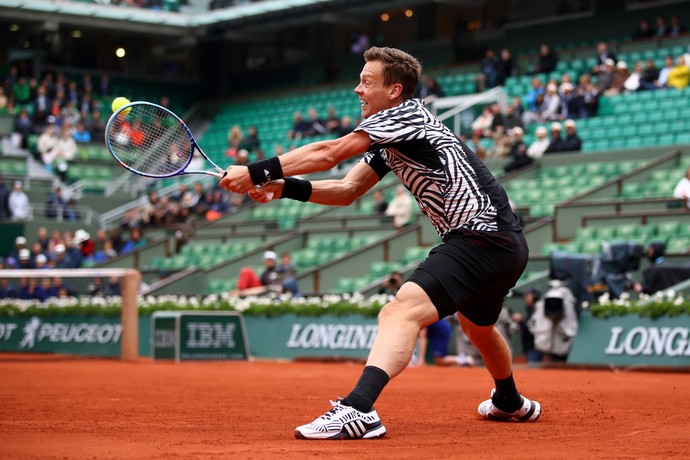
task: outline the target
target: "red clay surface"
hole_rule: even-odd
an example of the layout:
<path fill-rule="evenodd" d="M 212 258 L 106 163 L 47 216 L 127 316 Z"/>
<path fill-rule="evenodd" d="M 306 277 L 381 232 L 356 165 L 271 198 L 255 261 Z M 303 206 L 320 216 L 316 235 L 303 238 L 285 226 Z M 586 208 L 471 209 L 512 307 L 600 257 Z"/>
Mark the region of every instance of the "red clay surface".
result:
<path fill-rule="evenodd" d="M 484 369 L 438 368 L 411 368 L 392 381 L 376 405 L 389 434 L 381 440 L 357 441 L 302 441 L 293 438 L 293 426 L 306 423 L 330 408 L 328 400 L 348 391 L 360 374 L 360 364 L 254 362 L 192 363 L 177 364 L 145 361 L 135 364 L 103 360 L 14 360 L 0 354 L 0 459 L 68 458 L 152 458 L 157 459 L 180 458 L 302 459 L 307 458 L 389 459 L 500 458 L 688 458 L 690 454 L 690 374 L 540 369 L 517 369 L 516 375 L 520 389 L 528 396 L 541 400 L 545 411 L 538 423 L 526 424 L 482 421 L 475 414 L 477 404 L 488 396 L 492 383 Z"/>

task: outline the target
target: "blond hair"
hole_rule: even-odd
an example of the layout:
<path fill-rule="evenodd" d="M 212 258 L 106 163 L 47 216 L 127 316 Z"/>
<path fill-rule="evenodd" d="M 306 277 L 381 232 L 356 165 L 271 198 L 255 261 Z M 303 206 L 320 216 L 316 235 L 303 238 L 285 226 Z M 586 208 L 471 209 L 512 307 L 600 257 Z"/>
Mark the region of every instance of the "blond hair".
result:
<path fill-rule="evenodd" d="M 422 71 L 422 67 L 418 60 L 409 54 L 398 49 L 386 47 L 370 47 L 364 54 L 365 62 L 378 61 L 383 63 L 383 69 L 384 85 L 390 85 L 399 82 L 402 86 L 402 95 L 405 100 L 413 97 Z"/>

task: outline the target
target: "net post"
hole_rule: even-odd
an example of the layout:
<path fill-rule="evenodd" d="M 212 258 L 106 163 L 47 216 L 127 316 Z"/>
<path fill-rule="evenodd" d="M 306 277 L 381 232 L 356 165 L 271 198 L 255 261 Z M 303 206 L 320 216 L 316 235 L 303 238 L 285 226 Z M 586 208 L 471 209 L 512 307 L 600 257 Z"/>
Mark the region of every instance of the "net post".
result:
<path fill-rule="evenodd" d="M 121 322 L 122 327 L 121 340 L 121 359 L 126 362 L 134 362 L 138 360 L 139 356 L 139 329 L 137 296 L 142 274 L 137 270 L 127 269 L 122 279 L 121 289 L 122 297 Z"/>

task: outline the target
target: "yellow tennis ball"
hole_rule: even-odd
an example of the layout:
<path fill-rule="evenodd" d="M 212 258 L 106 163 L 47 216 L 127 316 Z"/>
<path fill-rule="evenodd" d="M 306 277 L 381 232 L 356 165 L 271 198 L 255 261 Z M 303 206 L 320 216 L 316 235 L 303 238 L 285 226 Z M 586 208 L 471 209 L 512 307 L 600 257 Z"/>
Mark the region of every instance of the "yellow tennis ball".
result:
<path fill-rule="evenodd" d="M 127 98 L 123 97 L 118 97 L 113 100 L 112 104 L 112 108 L 113 112 L 115 112 L 120 108 L 125 105 L 130 103 L 130 102 Z M 130 111 L 130 109 L 126 109 L 119 113 L 121 114 L 118 115 L 126 116 Z"/>

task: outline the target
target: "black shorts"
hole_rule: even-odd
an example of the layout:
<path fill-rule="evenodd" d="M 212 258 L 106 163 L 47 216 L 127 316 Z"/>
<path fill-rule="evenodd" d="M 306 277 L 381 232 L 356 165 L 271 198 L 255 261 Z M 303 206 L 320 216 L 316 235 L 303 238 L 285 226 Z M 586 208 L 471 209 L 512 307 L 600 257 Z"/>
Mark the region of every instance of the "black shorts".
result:
<path fill-rule="evenodd" d="M 502 308 L 504 298 L 521 276 L 526 266 L 529 252 L 527 242 L 521 232 L 507 231 L 496 232 L 456 230 L 450 233 L 441 245 L 431 250 L 429 257 L 414 271 L 408 280 L 422 287 L 433 302 L 441 318 L 451 315 L 458 311 L 476 325 L 487 326 L 495 324 Z"/>

